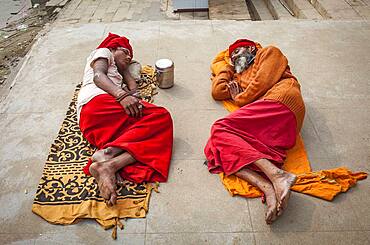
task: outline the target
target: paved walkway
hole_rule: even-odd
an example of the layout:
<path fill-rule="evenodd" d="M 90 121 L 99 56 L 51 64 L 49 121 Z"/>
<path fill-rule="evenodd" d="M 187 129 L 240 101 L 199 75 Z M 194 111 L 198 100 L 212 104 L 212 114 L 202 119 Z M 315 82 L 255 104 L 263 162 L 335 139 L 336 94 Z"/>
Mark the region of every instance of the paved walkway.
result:
<path fill-rule="evenodd" d="M 173 13 L 172 0 L 127 0 L 123 1 L 117 0 L 73 0 L 64 7 L 58 20 L 59 22 L 66 23 L 80 23 L 103 22 L 115 22 L 128 20 L 135 21 L 164 20 L 168 19 L 175 20 L 189 20 L 196 19 L 201 20 L 208 19 L 208 12 L 195 12 Z"/>
<path fill-rule="evenodd" d="M 251 0 L 247 1 L 243 0 L 235 0 L 231 1 L 223 0 L 209 0 L 209 15 L 210 19 L 229 20 L 227 19 L 242 20 L 250 19 L 255 20 L 266 20 L 277 19 L 292 20 L 297 18 L 300 19 L 312 19 L 319 20 L 324 19 L 347 20 L 370 20 L 370 0 L 287 0 L 283 1 L 277 0 Z"/>
<path fill-rule="evenodd" d="M 294 18 L 283 6 L 279 0 L 250 0 L 248 7 L 245 0 L 224 1 L 226 0 L 215 0 L 209 1 L 209 12 L 189 12 L 173 13 L 172 0 L 126 0 L 122 1 L 118 0 L 72 0 L 62 11 L 59 20 L 62 23 L 84 23 L 107 22 L 115 22 L 127 20 L 136 21 L 161 20 L 203 20 L 207 19 L 224 20 L 249 20 L 253 19 L 249 12 L 254 13 L 255 18 L 264 20 L 277 19 L 292 20 L 296 18 L 301 19 L 313 19 L 318 20 L 325 19 L 348 20 L 370 20 L 370 0 L 286 0 L 286 5 L 295 14 Z"/>
<path fill-rule="evenodd" d="M 217 176 L 209 174 L 203 165 L 204 157 L 202 152 L 212 122 L 227 114 L 220 104 L 210 98 L 209 64 L 215 54 L 236 39 L 247 36 L 265 45 L 274 44 L 280 47 L 289 59 L 292 70 L 300 80 L 307 107 L 307 114 L 302 134 L 314 170 L 331 168 L 345 165 L 354 170 L 370 172 L 369 162 L 370 132 L 369 66 L 370 62 L 370 24 L 366 22 L 303 21 L 299 22 L 277 21 L 270 22 L 218 21 L 164 21 L 101 23 L 55 26 L 34 45 L 15 81 L 15 85 L 6 99 L 0 106 L 0 207 L 0 243 L 14 242 L 32 244 L 70 243 L 111 244 L 209 244 L 370 244 L 370 185 L 367 179 L 357 186 L 331 203 L 293 192 L 289 209 L 282 218 L 271 226 L 265 225 L 263 217 L 264 207 L 259 199 L 232 198 L 225 190 Z M 175 61 L 175 86 L 168 90 L 160 90 L 155 103 L 168 107 L 173 116 L 175 127 L 175 142 L 173 159 L 168 182 L 161 185 L 159 194 L 153 194 L 147 219 L 128 220 L 125 230 L 119 232 L 117 241 L 112 241 L 109 233 L 90 220 L 69 226 L 58 226 L 49 224 L 31 212 L 33 198 L 51 142 L 57 134 L 75 87 L 81 80 L 86 56 L 109 31 L 127 35 L 132 41 L 136 58 L 144 64 L 153 64 L 157 58 L 169 57 Z"/>

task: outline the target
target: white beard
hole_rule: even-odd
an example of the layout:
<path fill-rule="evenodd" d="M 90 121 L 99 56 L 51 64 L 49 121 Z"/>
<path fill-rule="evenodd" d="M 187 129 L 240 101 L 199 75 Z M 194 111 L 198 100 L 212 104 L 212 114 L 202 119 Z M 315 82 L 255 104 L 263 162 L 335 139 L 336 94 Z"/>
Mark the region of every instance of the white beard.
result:
<path fill-rule="evenodd" d="M 255 56 L 254 55 L 247 52 L 241 54 L 235 59 L 234 64 L 234 66 L 236 73 L 240 73 L 247 69 L 253 62 Z"/>
<path fill-rule="evenodd" d="M 246 69 L 248 65 L 247 58 L 245 56 L 242 56 L 238 57 L 235 61 L 234 65 L 236 73 L 240 73 Z"/>

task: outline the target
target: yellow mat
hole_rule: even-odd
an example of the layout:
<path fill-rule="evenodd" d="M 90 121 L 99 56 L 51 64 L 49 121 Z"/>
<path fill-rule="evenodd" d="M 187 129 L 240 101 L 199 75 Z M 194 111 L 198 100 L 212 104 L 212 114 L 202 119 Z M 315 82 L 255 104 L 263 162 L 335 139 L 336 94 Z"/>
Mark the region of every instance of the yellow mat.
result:
<path fill-rule="evenodd" d="M 32 207 L 32 211 L 52 224 L 61 224 L 63 225 L 72 224 L 82 219 L 94 219 L 106 229 L 113 228 L 112 236 L 116 239 L 117 227 L 124 228 L 119 219 L 126 218 L 141 218 L 145 217 L 148 210 L 148 205 L 152 188 L 156 191 L 156 186 L 149 184 L 136 184 L 131 182 L 125 181 L 125 185 L 117 190 L 118 197 L 117 204 L 112 207 L 108 207 L 105 203 L 104 199 L 100 197 L 97 183 L 93 177 L 85 175 L 82 170 L 95 150 L 82 135 L 79 128 L 77 120 L 76 107 L 77 96 L 80 89 L 81 85 L 77 85 L 75 92 L 60 130 L 50 149 L 43 171 L 42 177 L 38 186 Z M 155 76 L 154 69 L 145 65 L 141 74 L 141 80 L 139 86 L 141 94 L 145 95 L 145 100 L 151 101 L 155 87 Z"/>

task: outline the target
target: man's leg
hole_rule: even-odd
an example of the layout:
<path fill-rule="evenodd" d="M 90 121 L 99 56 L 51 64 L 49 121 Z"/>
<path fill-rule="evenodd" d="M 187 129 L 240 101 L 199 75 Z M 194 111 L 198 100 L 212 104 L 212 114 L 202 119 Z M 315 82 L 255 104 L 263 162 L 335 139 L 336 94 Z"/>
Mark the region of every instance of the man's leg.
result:
<path fill-rule="evenodd" d="M 277 208 L 279 216 L 286 208 L 287 207 L 290 195 L 290 188 L 295 182 L 297 178 L 294 174 L 290 173 L 278 168 L 267 159 L 260 159 L 255 162 L 255 165 L 260 168 L 260 170 L 264 172 L 272 183 L 275 191 L 278 204 Z"/>
<path fill-rule="evenodd" d="M 125 151 L 117 147 L 107 147 L 107 148 L 96 151 L 92 156 L 93 163 L 94 162 L 99 162 L 106 161 L 115 157 L 119 155 Z"/>
<path fill-rule="evenodd" d="M 104 199 L 108 200 L 108 205 L 114 205 L 117 199 L 116 186 L 116 172 L 122 168 L 137 161 L 132 155 L 127 152 L 123 153 L 106 161 L 94 162 L 92 163 L 89 169 L 91 175 L 95 178 L 98 183 L 100 194 Z"/>
<path fill-rule="evenodd" d="M 125 151 L 117 147 L 107 147 L 107 148 L 96 151 L 92 156 L 92 161 L 95 162 L 101 162 L 109 160 L 123 153 Z M 123 179 L 120 175 L 118 171 L 116 173 L 116 179 L 117 185 L 122 186 L 123 184 Z"/>
<path fill-rule="evenodd" d="M 276 219 L 277 215 L 277 201 L 276 196 L 273 185 L 267 180 L 257 173 L 249 169 L 245 168 L 239 170 L 235 175 L 240 178 L 245 180 L 249 183 L 253 185 L 258 187 L 260 190 L 264 192 L 266 200 L 267 208 L 267 209 L 265 213 L 265 220 L 267 224 L 270 224 Z"/>

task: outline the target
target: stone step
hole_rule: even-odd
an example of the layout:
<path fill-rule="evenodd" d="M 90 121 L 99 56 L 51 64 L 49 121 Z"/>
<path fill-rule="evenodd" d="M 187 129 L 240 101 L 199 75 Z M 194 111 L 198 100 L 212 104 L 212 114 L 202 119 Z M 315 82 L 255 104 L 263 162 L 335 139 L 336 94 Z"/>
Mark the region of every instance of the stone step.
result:
<path fill-rule="evenodd" d="M 264 0 L 264 3 L 265 1 L 267 7 L 275 20 L 281 19 L 284 20 L 292 20 L 296 18 L 289 13 L 289 12 L 283 5 L 279 0 Z M 281 0 L 282 2 L 284 1 L 282 0 Z"/>
<path fill-rule="evenodd" d="M 356 12 L 352 6 L 348 4 L 349 3 L 345 0 L 308 0 L 317 11 L 326 19 L 349 19 L 354 20 L 359 19 L 363 19 L 363 17 Z"/>
<path fill-rule="evenodd" d="M 209 0 L 209 17 L 210 19 L 221 20 L 250 20 L 252 19 L 247 7 L 246 1 L 244 0 Z"/>
<path fill-rule="evenodd" d="M 296 18 L 303 19 L 323 19 L 323 17 L 314 7 L 308 0 L 285 0 L 285 1 L 288 6 L 293 12 L 294 13 Z"/>
<path fill-rule="evenodd" d="M 247 0 L 247 4 L 250 12 L 252 12 L 254 17 L 254 20 L 274 20 L 274 18 L 267 7 L 266 3 L 264 1 L 258 0 Z"/>
<path fill-rule="evenodd" d="M 46 4 L 45 6 L 48 7 L 64 7 L 67 3 L 70 0 L 49 0 Z"/>

